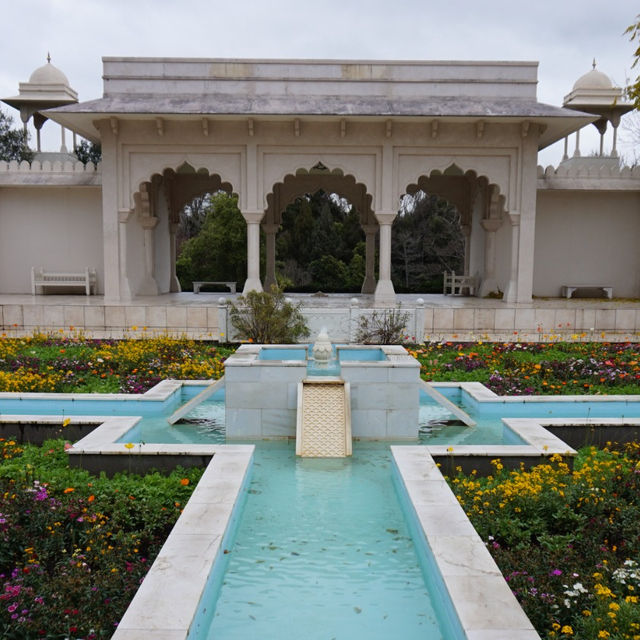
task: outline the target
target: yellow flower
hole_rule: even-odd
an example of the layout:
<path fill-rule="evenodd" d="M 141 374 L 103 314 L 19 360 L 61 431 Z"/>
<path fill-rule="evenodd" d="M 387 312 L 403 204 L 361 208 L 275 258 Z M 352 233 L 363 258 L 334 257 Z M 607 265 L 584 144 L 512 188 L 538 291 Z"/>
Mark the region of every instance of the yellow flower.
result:
<path fill-rule="evenodd" d="M 561 629 L 561 633 L 569 635 L 573 635 L 574 632 L 573 631 L 572 627 L 569 625 L 564 625 Z"/>
<path fill-rule="evenodd" d="M 129 450 L 133 449 L 135 445 L 132 443 L 127 443 L 123 445 L 125 446 L 124 447 Z"/>
<path fill-rule="evenodd" d="M 68 426 L 72 420 L 68 417 L 63 420 L 62 425 L 64 427 Z"/>
<path fill-rule="evenodd" d="M 597 637 L 600 638 L 605 638 L 605 639 L 610 637 L 610 633 L 608 631 L 604 630 L 600 630 Z"/>

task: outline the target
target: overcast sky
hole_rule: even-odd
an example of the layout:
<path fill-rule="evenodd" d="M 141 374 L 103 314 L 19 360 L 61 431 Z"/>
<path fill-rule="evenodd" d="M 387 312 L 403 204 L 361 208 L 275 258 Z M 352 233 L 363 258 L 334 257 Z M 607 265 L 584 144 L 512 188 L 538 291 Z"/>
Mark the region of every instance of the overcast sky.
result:
<path fill-rule="evenodd" d="M 0 43 L 0 98 L 18 94 L 18 83 L 27 81 L 33 70 L 45 63 L 49 51 L 54 65 L 64 72 L 82 101 L 102 96 L 101 56 L 146 56 L 380 59 L 489 60 L 539 60 L 538 101 L 560 105 L 578 77 L 590 70 L 595 57 L 598 69 L 609 75 L 616 85 L 623 85 L 640 70 L 631 68 L 634 46 L 623 33 L 640 9 L 630 0 L 475 0 L 314 0 L 115 0 L 6 0 L 2 1 L 3 34 Z M 558 162 L 560 149 L 540 156 L 543 163 Z M 4 105 L 4 112 L 18 113 Z M 50 148 L 50 134 L 45 138 Z"/>

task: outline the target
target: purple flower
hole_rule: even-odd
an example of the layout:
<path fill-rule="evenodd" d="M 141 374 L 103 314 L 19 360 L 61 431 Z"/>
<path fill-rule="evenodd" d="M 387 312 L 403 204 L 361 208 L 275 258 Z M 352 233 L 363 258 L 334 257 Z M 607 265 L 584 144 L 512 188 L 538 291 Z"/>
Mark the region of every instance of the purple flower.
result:
<path fill-rule="evenodd" d="M 551 573 L 550 575 L 558 576 L 562 575 L 562 571 L 558 569 L 554 569 Z"/>

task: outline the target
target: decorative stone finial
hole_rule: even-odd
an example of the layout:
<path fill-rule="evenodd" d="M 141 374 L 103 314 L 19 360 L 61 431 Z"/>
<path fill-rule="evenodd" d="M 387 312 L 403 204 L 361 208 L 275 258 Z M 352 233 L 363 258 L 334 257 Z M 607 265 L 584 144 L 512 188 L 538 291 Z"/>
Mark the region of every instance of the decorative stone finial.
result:
<path fill-rule="evenodd" d="M 322 328 L 313 346 L 312 350 L 314 359 L 317 365 L 323 367 L 327 366 L 332 357 L 332 346 L 326 329 Z"/>
<path fill-rule="evenodd" d="M 595 69 L 596 67 L 596 60 L 594 56 L 592 64 L 592 68 Z"/>
<path fill-rule="evenodd" d="M 47 55 L 47 63 L 51 63 L 51 59 L 50 52 L 48 52 Z"/>

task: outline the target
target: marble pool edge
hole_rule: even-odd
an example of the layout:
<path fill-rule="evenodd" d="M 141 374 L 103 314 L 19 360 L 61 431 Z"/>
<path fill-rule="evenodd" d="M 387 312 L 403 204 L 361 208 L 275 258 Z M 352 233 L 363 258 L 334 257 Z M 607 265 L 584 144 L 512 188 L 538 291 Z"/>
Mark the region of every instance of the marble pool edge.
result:
<path fill-rule="evenodd" d="M 467 640 L 539 640 L 540 637 L 522 609 L 497 566 L 425 446 L 417 445 L 391 445 L 393 459 L 417 519 Z"/>
<path fill-rule="evenodd" d="M 251 445 L 211 445 L 213 456 L 204 473 L 115 631 L 112 640 L 139 640 L 144 637 L 156 640 L 186 640 L 196 617 L 202 596 L 216 564 L 225 552 L 224 546 L 232 521 L 238 512 L 250 473 L 255 446 Z"/>

